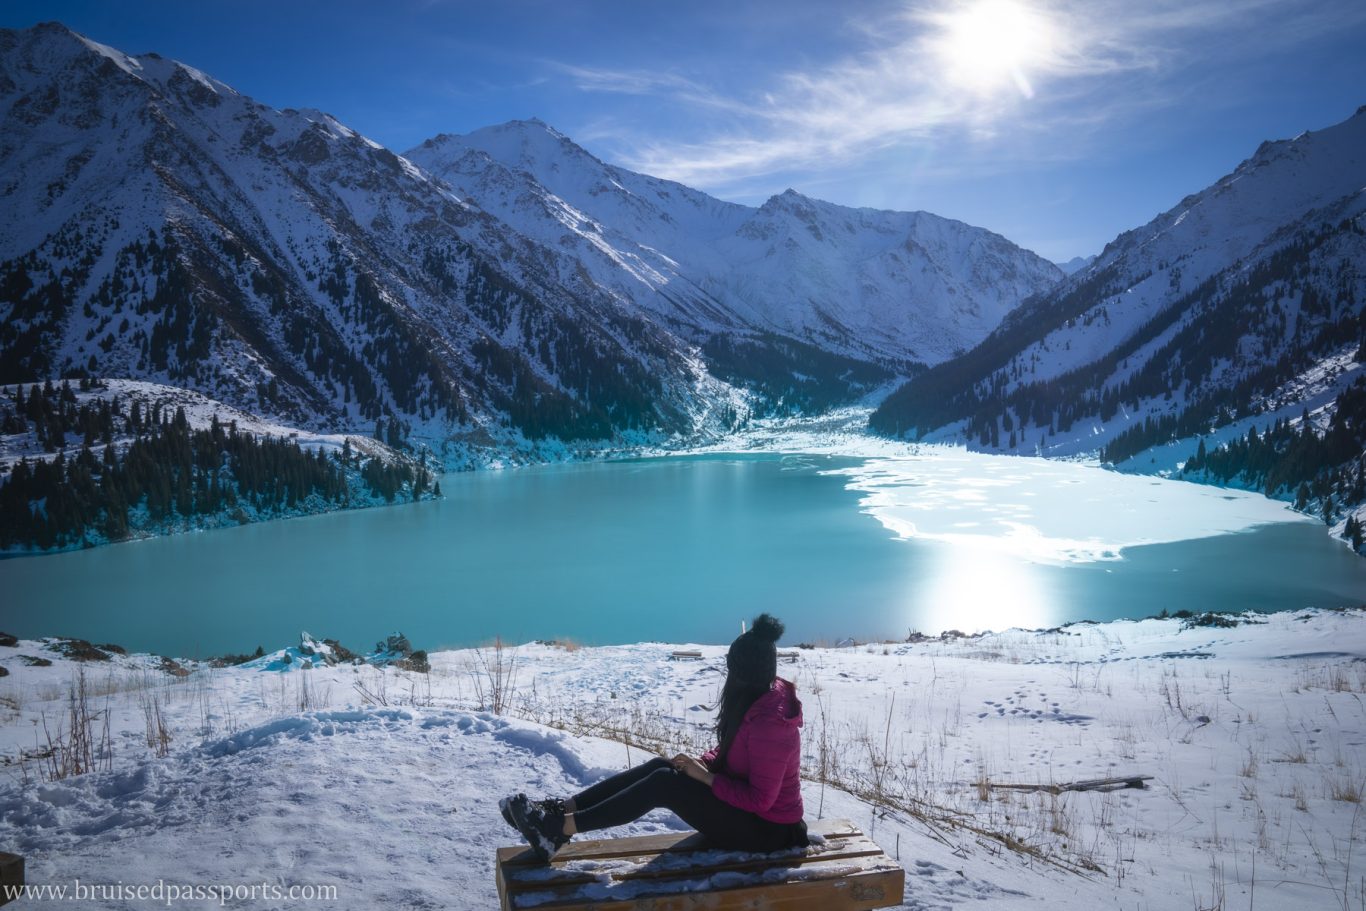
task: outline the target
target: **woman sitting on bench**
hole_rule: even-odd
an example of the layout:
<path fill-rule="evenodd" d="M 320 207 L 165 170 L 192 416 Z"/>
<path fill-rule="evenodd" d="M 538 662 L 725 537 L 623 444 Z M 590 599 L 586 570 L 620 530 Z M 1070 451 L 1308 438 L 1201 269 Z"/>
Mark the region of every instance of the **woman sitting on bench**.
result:
<path fill-rule="evenodd" d="M 523 793 L 499 801 L 505 820 L 517 828 L 541 860 L 547 860 L 575 834 L 626 824 L 655 809 L 668 808 L 717 847 L 765 853 L 807 844 L 799 774 L 802 710 L 793 683 L 776 676 L 776 643 L 784 631 L 783 623 L 765 613 L 731 644 L 716 725 L 718 745 L 698 759 L 680 754 L 671 760 L 658 758 L 608 778 L 566 800 L 552 799 L 533 802 Z"/>

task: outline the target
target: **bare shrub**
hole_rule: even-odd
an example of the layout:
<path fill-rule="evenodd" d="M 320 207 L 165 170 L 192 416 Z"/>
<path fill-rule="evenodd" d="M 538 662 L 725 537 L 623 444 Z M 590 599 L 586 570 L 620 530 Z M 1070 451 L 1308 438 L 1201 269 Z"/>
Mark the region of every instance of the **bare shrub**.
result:
<path fill-rule="evenodd" d="M 107 703 L 104 712 L 93 711 L 90 706 L 91 695 L 84 667 L 80 667 L 69 683 L 66 700 L 66 710 L 57 723 L 55 731 L 49 729 L 45 712 L 40 718 L 46 744 L 38 756 L 43 760 L 46 778 L 55 781 L 96 770 L 98 759 L 103 759 L 105 769 L 112 767 L 112 744 Z M 98 736 L 96 732 L 96 720 L 103 716 Z"/>
<path fill-rule="evenodd" d="M 1366 782 L 1359 777 L 1343 775 L 1331 778 L 1328 784 L 1328 796 L 1333 800 L 1356 804 L 1360 804 L 1366 796 Z"/>
<path fill-rule="evenodd" d="M 364 679 L 358 679 L 353 683 L 353 687 L 361 697 L 365 704 L 388 706 L 389 702 L 387 688 L 387 674 L 383 668 L 374 668 L 373 684 L 367 684 Z"/>
<path fill-rule="evenodd" d="M 517 666 L 516 649 L 507 649 L 500 637 L 496 637 L 492 646 L 474 649 L 474 662 L 470 672 L 479 709 L 499 715 L 507 713 L 514 695 Z"/>
<path fill-rule="evenodd" d="M 143 714 L 145 730 L 145 742 L 157 757 L 167 757 L 172 738 L 161 710 L 162 705 L 160 697 L 155 691 L 139 690 L 139 703 Z"/>

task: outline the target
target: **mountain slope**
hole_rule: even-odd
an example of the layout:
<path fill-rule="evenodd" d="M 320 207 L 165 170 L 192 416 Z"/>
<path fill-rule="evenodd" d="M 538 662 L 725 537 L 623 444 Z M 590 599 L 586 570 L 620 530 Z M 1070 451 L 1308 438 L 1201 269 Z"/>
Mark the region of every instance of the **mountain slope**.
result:
<path fill-rule="evenodd" d="M 1054 265 L 987 231 L 923 212 L 905 213 L 849 208 L 814 200 L 788 189 L 756 209 L 720 201 L 682 185 L 605 164 L 550 127 L 536 121 L 515 121 L 462 136 L 438 135 L 405 155 L 526 235 L 580 249 L 592 248 L 602 261 L 625 265 L 626 276 L 615 289 L 677 327 L 703 339 L 723 329 L 776 334 L 852 358 L 904 368 L 912 362 L 935 363 L 976 342 L 1025 297 L 1054 285 L 1063 275 Z"/>
<path fill-rule="evenodd" d="M 76 373 L 137 377 L 191 388 L 241 406 L 308 425 L 367 432 L 384 415 L 423 438 L 509 448 L 522 436 L 601 439 L 632 431 L 688 432 L 727 390 L 701 374 L 687 346 L 664 329 L 624 310 L 568 256 L 512 231 L 409 163 L 320 112 L 269 109 L 190 67 L 151 55 L 134 58 L 50 24 L 0 34 L 0 197 L 6 209 L 27 216 L 0 223 L 0 383 Z"/>
<path fill-rule="evenodd" d="M 236 525 L 260 520 L 430 498 L 434 486 L 427 466 L 371 437 L 300 432 L 184 389 L 131 380 L 83 381 L 0 387 L 0 470 L 8 474 L 0 489 L 0 554 L 77 549 L 121 540 Z"/>
<path fill-rule="evenodd" d="M 1366 107 L 1340 125 L 1263 146 L 1232 173 L 1144 226 L 1116 237 L 1092 264 L 1011 315 L 974 350 L 917 378 L 887 399 L 870 421 L 876 431 L 925 439 L 964 439 L 975 446 L 1052 454 L 1093 453 L 1115 462 L 1133 459 L 1159 445 L 1166 468 L 1195 452 L 1197 436 L 1209 435 L 1214 442 L 1283 420 L 1302 423 L 1305 409 L 1315 409 L 1314 424 L 1326 429 L 1337 397 L 1361 374 L 1366 270 Z"/>
<path fill-rule="evenodd" d="M 181 386 L 295 425 L 367 433 L 379 419 L 441 449 L 452 465 L 560 444 L 537 440 L 655 439 L 730 427 L 749 407 L 737 386 L 756 392 L 776 409 L 810 410 L 850 400 L 973 342 L 1022 298 L 1058 280 L 1055 267 L 987 232 L 924 214 L 845 209 L 787 193 L 756 210 L 604 164 L 541 123 L 514 123 L 462 137 L 440 137 L 412 153 L 438 177 L 318 111 L 270 109 L 196 69 L 149 54 L 133 58 L 53 24 L 0 33 L 0 201 L 25 217 L 0 226 L 0 382 L 29 382 L 56 376 L 122 376 Z"/>

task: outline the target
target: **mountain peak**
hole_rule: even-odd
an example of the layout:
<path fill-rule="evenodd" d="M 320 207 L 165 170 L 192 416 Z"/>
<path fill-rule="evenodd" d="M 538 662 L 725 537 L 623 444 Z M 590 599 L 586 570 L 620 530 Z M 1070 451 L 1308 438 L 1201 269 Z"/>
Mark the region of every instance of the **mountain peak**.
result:
<path fill-rule="evenodd" d="M 45 21 L 26 29 L 5 29 L 0 31 L 7 54 L 13 52 L 23 59 L 28 69 L 40 71 L 65 67 L 73 60 L 86 55 L 106 57 L 127 71 L 138 68 L 137 61 L 114 49 L 90 40 L 57 21 Z"/>
<path fill-rule="evenodd" d="M 0 46 L 6 55 L 22 61 L 24 70 L 37 78 L 46 78 L 68 70 L 79 63 L 94 71 L 94 75 L 103 85 L 112 71 L 100 72 L 98 68 L 112 65 L 135 79 L 160 91 L 191 89 L 203 98 L 207 92 L 216 95 L 237 95 L 232 88 L 190 65 L 149 52 L 134 56 L 86 37 L 58 21 L 40 23 L 24 30 L 0 30 Z"/>
<path fill-rule="evenodd" d="M 464 136 L 470 137 L 485 134 L 513 134 L 529 139 L 536 139 L 545 137 L 572 142 L 565 134 L 559 131 L 538 117 L 523 118 L 516 118 L 500 123 L 476 129 Z"/>
<path fill-rule="evenodd" d="M 520 140 L 525 144 L 552 140 L 556 143 L 564 143 L 582 151 L 573 141 L 538 117 L 533 116 L 525 119 L 513 119 L 502 123 L 481 127 L 464 134 L 442 132 L 425 140 L 418 148 L 434 150 L 450 145 L 480 148 L 491 138 L 497 138 L 505 147 L 508 140 Z"/>
<path fill-rule="evenodd" d="M 55 20 L 40 22 L 25 30 L 7 30 L 5 31 L 23 32 L 27 32 L 35 34 L 62 34 L 79 37 L 76 33 L 64 24 Z"/>
<path fill-rule="evenodd" d="M 809 209 L 815 206 L 819 201 L 805 195 L 790 187 L 780 193 L 773 195 L 759 207 L 759 211 L 791 211 L 799 209 Z"/>
<path fill-rule="evenodd" d="M 563 177 L 576 184 L 609 185 L 614 181 L 613 169 L 540 119 L 534 117 L 527 119 L 516 119 L 461 134 L 443 133 L 404 153 L 425 168 L 440 174 L 453 167 L 459 170 L 480 166 L 468 156 L 482 157 L 512 171 L 521 171 L 544 186 L 554 188 Z"/>

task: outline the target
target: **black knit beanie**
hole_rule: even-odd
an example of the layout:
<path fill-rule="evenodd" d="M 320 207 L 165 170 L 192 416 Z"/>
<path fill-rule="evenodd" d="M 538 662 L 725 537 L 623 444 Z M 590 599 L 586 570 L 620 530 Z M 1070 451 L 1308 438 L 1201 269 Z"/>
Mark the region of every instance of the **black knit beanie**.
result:
<path fill-rule="evenodd" d="M 757 685 L 769 685 L 776 676 L 776 643 L 786 629 L 781 622 L 767 613 L 763 613 L 754 619 L 749 629 L 734 640 L 727 654 L 727 674 L 742 682 Z"/>

